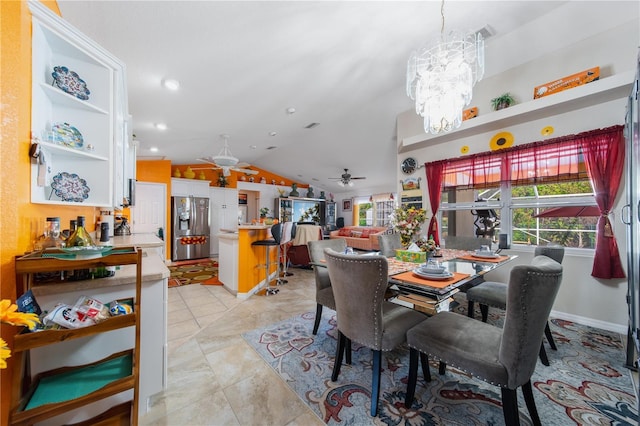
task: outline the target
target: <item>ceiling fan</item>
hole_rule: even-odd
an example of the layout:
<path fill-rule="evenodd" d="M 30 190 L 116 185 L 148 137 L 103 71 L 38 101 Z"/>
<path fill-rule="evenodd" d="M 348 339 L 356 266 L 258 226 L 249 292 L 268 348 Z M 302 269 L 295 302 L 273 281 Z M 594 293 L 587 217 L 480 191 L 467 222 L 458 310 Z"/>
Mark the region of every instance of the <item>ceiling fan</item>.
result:
<path fill-rule="evenodd" d="M 247 163 L 239 162 L 239 159 L 233 156 L 228 145 L 229 134 L 221 134 L 220 136 L 224 143 L 222 150 L 215 156 L 210 156 L 196 159 L 200 161 L 211 164 L 213 170 L 219 169 L 223 170 L 223 176 L 230 176 L 231 170 L 249 175 L 253 175 L 258 174 L 258 171 L 245 168 L 251 166 Z"/>
<path fill-rule="evenodd" d="M 366 177 L 352 177 L 352 175 L 347 171 L 349 170 L 345 168 L 343 174 L 338 178 L 328 178 L 334 180 L 338 180 L 338 184 L 341 186 L 353 186 L 353 180 L 357 180 L 366 179 Z"/>

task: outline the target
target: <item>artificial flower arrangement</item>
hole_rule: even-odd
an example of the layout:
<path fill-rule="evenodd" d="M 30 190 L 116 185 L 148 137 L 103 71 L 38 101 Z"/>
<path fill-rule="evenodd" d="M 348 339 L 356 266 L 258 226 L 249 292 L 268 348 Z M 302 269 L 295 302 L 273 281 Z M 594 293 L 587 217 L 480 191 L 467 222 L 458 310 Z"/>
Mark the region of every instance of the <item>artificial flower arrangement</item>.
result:
<path fill-rule="evenodd" d="M 38 315 L 34 313 L 27 313 L 17 312 L 17 305 L 12 303 L 6 299 L 2 299 L 0 302 L 0 322 L 11 325 L 18 326 L 26 326 L 32 329 L 40 322 Z M 11 356 L 11 351 L 4 340 L 0 338 L 0 369 L 3 369 L 7 367 L 6 359 Z"/>
<path fill-rule="evenodd" d="M 421 239 L 417 241 L 416 240 L 416 245 L 422 250 L 420 251 L 426 252 L 428 257 L 429 257 L 433 256 L 436 252 L 437 250 L 437 246 L 435 241 L 431 235 L 428 239 Z"/>
<path fill-rule="evenodd" d="M 391 224 L 396 232 L 400 234 L 402 246 L 406 247 L 409 246 L 415 235 L 416 235 L 420 232 L 421 226 L 427 219 L 426 210 L 412 206 L 407 207 L 406 206 L 395 209 L 391 217 Z"/>

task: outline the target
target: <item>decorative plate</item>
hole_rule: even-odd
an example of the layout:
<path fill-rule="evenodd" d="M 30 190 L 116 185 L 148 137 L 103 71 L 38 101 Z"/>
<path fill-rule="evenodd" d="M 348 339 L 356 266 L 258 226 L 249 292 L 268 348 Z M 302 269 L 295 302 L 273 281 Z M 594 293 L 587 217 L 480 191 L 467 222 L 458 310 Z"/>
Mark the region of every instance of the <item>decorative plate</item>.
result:
<path fill-rule="evenodd" d="M 52 127 L 52 142 L 64 145 L 69 147 L 76 148 L 81 148 L 83 145 L 83 137 L 79 130 L 73 126 L 67 123 L 55 123 Z"/>
<path fill-rule="evenodd" d="M 80 99 L 85 100 L 89 99 L 90 92 L 84 80 L 82 80 L 76 72 L 70 70 L 64 66 L 55 66 L 52 75 L 55 85 L 63 91 Z"/>
<path fill-rule="evenodd" d="M 419 277 L 431 280 L 447 280 L 453 277 L 453 274 L 450 272 L 448 272 L 440 274 L 429 274 L 421 272 L 419 268 L 418 269 L 414 269 L 412 272 Z"/>
<path fill-rule="evenodd" d="M 62 199 L 62 201 L 83 202 L 88 196 L 90 189 L 87 185 L 87 182 L 74 173 L 61 172 L 53 177 L 53 181 L 51 185 L 56 195 Z"/>

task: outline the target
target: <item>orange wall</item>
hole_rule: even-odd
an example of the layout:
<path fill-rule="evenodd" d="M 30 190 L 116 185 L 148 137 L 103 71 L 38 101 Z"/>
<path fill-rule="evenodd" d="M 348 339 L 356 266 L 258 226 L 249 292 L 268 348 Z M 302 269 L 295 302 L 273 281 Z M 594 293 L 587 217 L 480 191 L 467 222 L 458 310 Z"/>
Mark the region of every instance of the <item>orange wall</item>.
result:
<path fill-rule="evenodd" d="M 31 249 L 37 233 L 42 231 L 45 218 L 54 214 L 61 217 L 63 226 L 78 215 L 85 215 L 90 231 L 94 227 L 96 216 L 96 209 L 92 207 L 73 207 L 36 205 L 30 203 L 30 161 L 28 155 L 30 141 L 31 57 L 31 16 L 25 1 L 0 1 L 0 72 L 1 78 L 0 91 L 2 110 L 0 156 L 0 168 L 2 175 L 0 182 L 0 298 L 15 300 L 15 280 L 14 257 Z M 0 424 L 7 424 L 10 399 L 9 392 L 1 392 L 0 397 Z M 8 358 L 8 369 L 0 370 L 0 388 L 5 390 L 10 388 L 9 378 L 13 367 L 12 359 Z M 2 325 L 0 329 L 2 338 L 11 346 L 16 328 Z M 56 1 L 43 1 L 51 10 L 60 15 Z"/>
<path fill-rule="evenodd" d="M 263 176 L 269 185 L 273 179 L 277 185 L 290 186 L 294 181 L 284 178 L 280 176 L 251 165 L 250 169 L 258 171 L 259 174 L 247 176 L 243 173 L 231 171 L 231 175 L 227 177 L 228 188 L 236 188 L 238 181 L 244 177 L 248 183 L 252 176 L 254 179 L 255 183 L 259 183 Z M 178 177 L 185 178 L 184 173 L 187 169 L 187 167 L 191 167 L 196 174 L 195 179 L 200 179 L 200 172 L 204 173 L 205 179 L 211 181 L 210 186 L 218 186 L 218 179 L 222 170 L 212 170 L 201 163 L 196 164 L 172 165 L 171 173 L 173 177 Z M 309 184 L 299 183 L 297 188 L 307 188 Z M 175 173 L 179 170 L 180 176 Z"/>

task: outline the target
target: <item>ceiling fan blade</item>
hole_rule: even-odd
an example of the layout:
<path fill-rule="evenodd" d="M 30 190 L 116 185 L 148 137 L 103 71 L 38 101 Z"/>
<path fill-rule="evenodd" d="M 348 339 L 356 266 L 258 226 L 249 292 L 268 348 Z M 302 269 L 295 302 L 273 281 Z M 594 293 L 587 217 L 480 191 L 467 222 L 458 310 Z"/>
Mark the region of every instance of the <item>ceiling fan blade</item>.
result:
<path fill-rule="evenodd" d="M 237 172 L 244 173 L 248 175 L 254 175 L 258 174 L 258 171 L 249 169 L 235 168 L 235 167 L 231 169 Z"/>
<path fill-rule="evenodd" d="M 252 166 L 248 163 L 244 162 L 239 162 L 233 167 L 240 168 L 246 168 Z"/>
<path fill-rule="evenodd" d="M 366 177 L 352 177 L 349 179 L 353 180 L 366 179 Z"/>
<path fill-rule="evenodd" d="M 203 157 L 201 158 L 197 158 L 197 161 L 208 163 L 214 165 L 215 165 L 215 163 L 212 159 L 211 157 Z"/>

